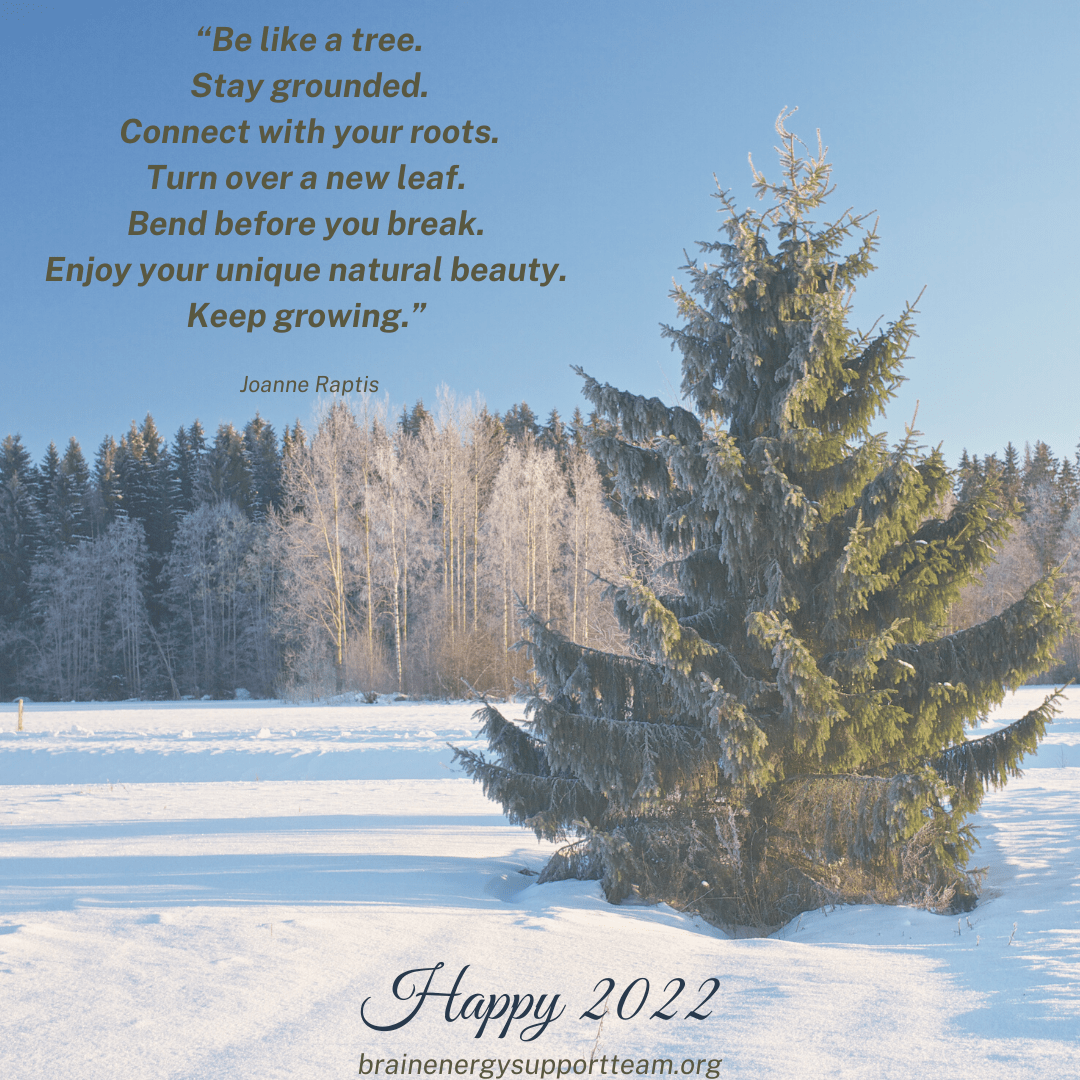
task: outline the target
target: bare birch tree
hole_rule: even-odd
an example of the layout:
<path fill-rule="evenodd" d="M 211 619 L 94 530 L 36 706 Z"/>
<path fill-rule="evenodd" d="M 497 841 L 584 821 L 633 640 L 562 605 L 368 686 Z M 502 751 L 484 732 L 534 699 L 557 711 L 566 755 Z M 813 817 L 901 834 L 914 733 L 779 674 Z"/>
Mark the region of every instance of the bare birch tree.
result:
<path fill-rule="evenodd" d="M 332 656 L 335 693 L 342 693 L 348 678 L 349 639 L 355 616 L 353 594 L 357 579 L 355 557 L 358 545 L 355 510 L 359 500 L 357 450 L 358 434 L 355 416 L 346 405 L 338 401 L 325 411 L 309 444 L 292 446 L 283 474 L 284 512 L 275 517 L 278 558 L 282 568 L 281 611 L 286 634 L 296 641 L 305 636 L 297 631 L 316 626 L 322 633 L 314 639 L 328 646 Z"/>

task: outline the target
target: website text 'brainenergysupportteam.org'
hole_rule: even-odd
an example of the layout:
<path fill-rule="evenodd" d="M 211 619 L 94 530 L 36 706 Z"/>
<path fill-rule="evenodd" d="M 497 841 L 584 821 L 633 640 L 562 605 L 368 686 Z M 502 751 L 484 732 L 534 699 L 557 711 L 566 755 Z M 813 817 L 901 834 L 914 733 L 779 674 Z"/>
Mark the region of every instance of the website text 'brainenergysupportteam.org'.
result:
<path fill-rule="evenodd" d="M 709 1080 L 718 1080 L 723 1057 L 665 1058 L 658 1057 L 646 1058 L 621 1057 L 615 1054 L 589 1058 L 422 1058 L 409 1056 L 371 1057 L 361 1054 L 359 1074 L 367 1076 L 437 1075 L 454 1076 L 470 1076 L 483 1080 L 501 1080 L 505 1077 L 532 1076 L 557 1080 L 564 1077 L 592 1075 L 597 1076 L 699 1076 Z"/>

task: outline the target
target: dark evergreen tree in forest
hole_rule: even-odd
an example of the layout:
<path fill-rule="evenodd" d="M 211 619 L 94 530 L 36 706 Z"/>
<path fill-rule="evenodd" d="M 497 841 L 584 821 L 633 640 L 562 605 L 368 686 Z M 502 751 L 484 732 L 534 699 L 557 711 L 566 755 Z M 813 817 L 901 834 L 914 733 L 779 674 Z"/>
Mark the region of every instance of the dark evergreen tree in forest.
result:
<path fill-rule="evenodd" d="M 422 400 L 418 398 L 411 413 L 406 405 L 403 409 L 402 415 L 399 421 L 399 426 L 402 432 L 417 439 L 424 433 L 426 428 L 434 425 L 434 419 L 429 411 L 425 407 Z"/>
<path fill-rule="evenodd" d="M 524 401 L 511 407 L 500 419 L 510 439 L 516 443 L 521 443 L 528 438 L 535 438 L 540 435 L 541 429 L 536 420 L 536 416 L 528 404 Z"/>
<path fill-rule="evenodd" d="M 580 451 L 585 449 L 586 422 L 581 411 L 580 406 L 576 406 L 568 429 L 569 437 L 572 447 L 575 452 Z"/>
<path fill-rule="evenodd" d="M 1009 498 L 1019 498 L 1022 481 L 1018 452 L 1010 441 L 1005 448 L 1003 456 L 1003 467 L 1002 482 L 1005 493 Z"/>
<path fill-rule="evenodd" d="M 1064 457 L 1061 462 L 1057 480 L 1057 500 L 1060 513 L 1063 518 L 1067 519 L 1080 500 L 1080 480 L 1075 467 L 1068 457 Z"/>
<path fill-rule="evenodd" d="M 1023 474 L 1023 484 L 1026 491 L 1042 486 L 1052 486 L 1057 479 L 1059 464 L 1049 445 L 1041 440 L 1037 440 L 1033 452 L 1029 444 L 1025 446 Z"/>
<path fill-rule="evenodd" d="M 78 441 L 71 436 L 60 466 L 60 481 L 58 493 L 58 508 L 65 543 L 69 544 L 90 538 L 93 534 L 92 519 L 92 494 L 90 482 L 90 471 Z"/>
<path fill-rule="evenodd" d="M 90 474 L 78 442 L 72 437 L 65 453 L 61 459 L 54 443 L 51 442 L 37 477 L 37 499 L 42 531 L 42 543 L 44 548 L 54 549 L 71 545 L 82 539 L 88 539 L 92 532 L 90 513 L 91 505 Z"/>
<path fill-rule="evenodd" d="M 777 122 L 782 180 L 773 184 L 754 170 L 755 190 L 767 209 L 742 211 L 721 191 L 726 238 L 700 245 L 707 263 L 687 265 L 691 288 L 673 293 L 683 325 L 663 331 L 682 352 L 684 409 L 585 380 L 585 394 L 615 430 L 591 438 L 591 452 L 612 473 L 628 520 L 667 551 L 667 572 L 611 585 L 616 611 L 633 644 L 627 656 L 576 645 L 530 614 L 524 632 L 540 684 L 523 725 L 508 722 L 492 705 L 482 710 L 493 759 L 458 750 L 457 759 L 511 817 L 547 839 L 577 837 L 550 862 L 541 881 L 570 876 L 597 877 L 612 902 L 637 892 L 698 910 L 714 920 L 767 926 L 827 902 L 906 899 L 939 909 L 970 907 L 978 884 L 964 869 L 975 840 L 964 818 L 978 806 L 987 786 L 1003 783 L 1037 742 L 1054 711 L 1053 697 L 1012 726 L 968 743 L 964 732 L 1014 685 L 1045 668 L 1068 623 L 1052 577 L 1043 580 L 997 618 L 945 637 L 947 609 L 1007 533 L 1016 506 L 1002 491 L 1000 469 L 988 470 L 955 501 L 952 476 L 939 451 L 924 451 L 912 430 L 893 448 L 871 428 L 901 380 L 900 369 L 913 332 L 913 306 L 886 328 L 865 333 L 848 327 L 851 292 L 873 268 L 877 232 L 851 211 L 824 225 L 815 220 L 832 187 L 824 149 L 811 153 L 784 128 L 785 114 Z"/>
<path fill-rule="evenodd" d="M 199 503 L 220 503 L 227 500 L 232 502 L 250 517 L 252 509 L 252 475 L 249 461 L 245 451 L 244 436 L 230 423 L 219 425 L 213 444 L 206 457 L 206 466 L 201 475 L 202 484 L 196 498 Z"/>
<path fill-rule="evenodd" d="M 559 460 L 560 465 L 564 465 L 569 452 L 569 435 L 556 408 L 552 408 L 546 424 L 541 427 L 538 441 L 541 446 L 554 452 Z"/>
<path fill-rule="evenodd" d="M 30 583 L 34 561 L 38 554 L 41 541 L 41 523 L 35 498 L 36 482 L 30 454 L 22 444 L 20 435 L 7 435 L 0 446 L 0 697 L 7 699 L 17 685 L 19 664 L 26 651 L 27 640 L 24 632 L 29 622 L 31 600 Z"/>
<path fill-rule="evenodd" d="M 205 435 L 200 422 L 197 418 L 187 430 L 182 425 L 175 435 L 171 454 L 174 473 L 173 488 L 175 502 L 174 514 L 178 518 L 195 510 L 198 504 L 198 493 L 202 484 L 200 478 L 205 467 L 207 450 Z"/>
<path fill-rule="evenodd" d="M 113 436 L 107 435 L 103 439 L 96 453 L 93 474 L 92 511 L 94 536 L 99 536 L 116 517 L 122 502 L 118 469 L 120 454 L 120 448 Z"/>
<path fill-rule="evenodd" d="M 128 433 L 119 442 L 115 459 L 115 468 L 119 499 L 118 509 L 122 509 L 128 518 L 139 522 L 143 525 L 151 550 L 160 551 L 166 549 L 171 531 L 168 526 L 170 505 L 167 447 L 157 430 L 151 414 L 147 414 L 141 428 L 132 420 Z"/>
<path fill-rule="evenodd" d="M 292 430 L 286 425 L 283 432 L 281 452 L 281 465 L 283 470 L 289 458 L 304 448 L 307 442 L 307 436 L 298 418 Z"/>
<path fill-rule="evenodd" d="M 43 459 L 34 476 L 34 483 L 38 512 L 42 516 L 46 515 L 50 496 L 54 494 L 60 469 L 60 457 L 55 442 L 50 442 Z"/>
<path fill-rule="evenodd" d="M 250 488 L 251 511 L 253 516 L 261 518 L 272 508 L 280 507 L 282 498 L 281 458 L 273 426 L 264 420 L 257 414 L 244 428 L 244 455 L 251 475 Z"/>

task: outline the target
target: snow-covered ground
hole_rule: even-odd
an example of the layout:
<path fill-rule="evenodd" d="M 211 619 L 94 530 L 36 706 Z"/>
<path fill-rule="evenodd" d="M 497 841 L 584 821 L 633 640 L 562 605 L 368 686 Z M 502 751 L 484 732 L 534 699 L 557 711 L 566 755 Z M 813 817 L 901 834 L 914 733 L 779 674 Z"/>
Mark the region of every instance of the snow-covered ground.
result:
<path fill-rule="evenodd" d="M 447 777 L 453 755 L 447 744 L 476 748 L 486 744 L 475 741 L 474 703 L 389 703 L 292 706 L 278 702 L 49 703 L 24 705 L 24 732 L 17 733 L 17 705 L 0 705 L 0 784 L 92 784 L 110 781 L 191 782 L 231 780 L 427 779 Z"/>
<path fill-rule="evenodd" d="M 594 883 L 531 884 L 552 848 L 509 824 L 471 782 L 454 776 L 446 743 L 475 746 L 470 704 L 292 705 L 263 702 L 93 705 L 28 704 L 20 735 L 13 704 L 0 706 L 0 1076 L 19 1079 L 72 1075 L 84 1080 L 379 1075 L 551 1076 L 604 1075 L 672 1074 L 758 1078 L 1074 1077 L 1080 1074 L 1080 693 L 1075 692 L 1023 779 L 989 795 L 977 820 L 987 878 L 981 905 L 960 920 L 908 908 L 855 907 L 806 914 L 768 939 L 735 939 L 664 906 L 608 906 Z M 1026 689 L 1009 698 L 993 720 L 1013 720 L 1041 699 L 1041 690 Z"/>

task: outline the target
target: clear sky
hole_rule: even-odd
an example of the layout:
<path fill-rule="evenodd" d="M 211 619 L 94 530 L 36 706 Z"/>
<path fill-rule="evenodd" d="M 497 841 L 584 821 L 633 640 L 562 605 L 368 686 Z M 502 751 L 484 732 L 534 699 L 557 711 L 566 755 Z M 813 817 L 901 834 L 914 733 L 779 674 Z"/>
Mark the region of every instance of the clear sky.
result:
<path fill-rule="evenodd" d="M 375 378 L 393 405 L 434 398 L 441 383 L 462 397 L 479 392 L 493 410 L 525 399 L 540 416 L 582 404 L 572 363 L 627 389 L 676 400 L 680 366 L 658 329 L 675 314 L 667 292 L 693 242 L 717 235 L 713 174 L 744 204 L 751 196 L 748 152 L 767 175 L 775 175 L 773 122 L 783 106 L 800 108 L 788 126 L 810 142 L 819 128 L 835 165 L 833 206 L 880 214 L 879 268 L 856 297 L 856 323 L 892 318 L 925 286 L 907 381 L 884 426 L 898 436 L 919 402 L 918 427 L 954 461 L 964 447 L 979 454 L 1040 438 L 1070 454 L 1077 444 L 1078 348 L 1076 344 L 1079 6 L 1074 2 L 700 2 L 436 2 L 109 3 L 5 3 L 3 72 L 2 371 L 0 435 L 19 431 L 34 457 L 75 435 L 89 459 L 106 432 L 118 436 L 149 411 L 166 435 L 198 417 L 210 434 L 224 421 L 242 425 L 258 410 L 276 426 L 312 416 L 316 394 L 240 394 L 245 379 Z M 130 213 L 191 218 L 205 211 L 210 234 L 218 215 L 314 218 L 311 236 L 128 236 Z M 421 97 L 268 100 L 274 79 L 373 79 L 420 77 Z M 120 126 L 133 117 L 144 125 L 251 125 L 247 146 L 124 144 Z M 355 309 L 402 309 L 406 329 L 270 328 L 277 309 Z M 328 282 L 330 263 L 430 262 L 441 255 L 443 282 Z M 239 284 L 214 281 L 217 263 L 257 262 L 320 264 L 319 281 Z M 84 263 L 133 265 L 122 286 L 45 281 L 49 258 Z M 468 264 L 537 263 L 537 282 L 449 282 L 454 257 Z M 391 215 L 471 220 L 474 236 L 386 236 Z M 264 309 L 269 319 L 262 329 L 187 327 L 191 301 L 212 310 Z M 261 145 L 258 129 L 313 118 L 327 131 L 323 144 Z M 151 189 L 151 165 L 218 173 L 215 191 Z M 191 94 L 199 73 L 264 83 L 254 101 Z M 462 127 L 488 125 L 486 144 L 408 142 L 412 126 Z M 354 30 L 412 35 L 421 52 L 352 52 Z M 139 282 L 139 264 L 209 263 L 202 282 Z M 286 25 L 318 42 L 312 52 L 262 52 L 261 28 Z M 336 143 L 335 127 L 403 125 L 397 144 Z M 226 174 L 293 170 L 285 190 L 225 189 Z M 389 173 L 384 190 L 325 191 L 329 171 Z M 398 190 L 400 166 L 425 174 L 457 168 L 454 190 Z M 380 218 L 379 235 L 324 238 L 327 218 Z M 206 24 L 254 35 L 249 51 L 213 52 Z M 341 53 L 323 50 L 328 33 L 346 35 Z M 299 190 L 307 170 L 317 173 L 317 190 Z M 559 270 L 542 286 L 544 263 Z"/>

